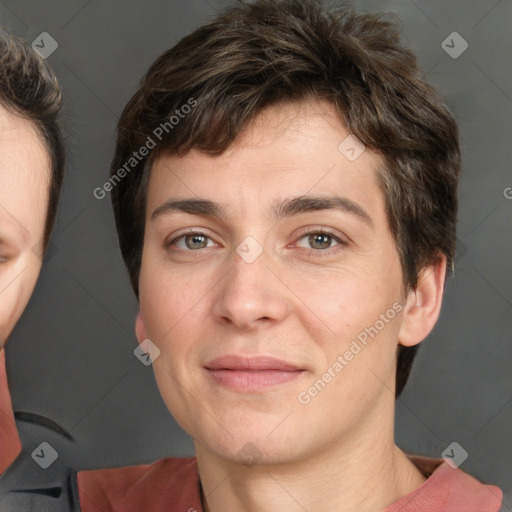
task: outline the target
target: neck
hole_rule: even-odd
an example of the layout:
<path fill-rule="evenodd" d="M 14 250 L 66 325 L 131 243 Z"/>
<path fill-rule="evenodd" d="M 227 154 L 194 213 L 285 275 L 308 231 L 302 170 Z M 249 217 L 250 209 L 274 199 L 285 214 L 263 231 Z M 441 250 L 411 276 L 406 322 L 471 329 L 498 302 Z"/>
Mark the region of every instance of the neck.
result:
<path fill-rule="evenodd" d="M 311 456 L 275 464 L 261 464 L 249 466 L 221 457 L 202 444 L 196 443 L 196 451 L 199 473 L 203 491 L 204 512 L 219 512 L 227 510 L 231 512 L 260 512 L 270 510 L 286 510 L 291 512 L 309 510 L 345 512 L 360 512 L 382 510 L 421 485 L 426 480 L 418 469 L 394 443 L 391 428 L 387 436 L 382 436 L 382 430 L 375 435 L 359 432 L 355 439 L 341 439 Z"/>

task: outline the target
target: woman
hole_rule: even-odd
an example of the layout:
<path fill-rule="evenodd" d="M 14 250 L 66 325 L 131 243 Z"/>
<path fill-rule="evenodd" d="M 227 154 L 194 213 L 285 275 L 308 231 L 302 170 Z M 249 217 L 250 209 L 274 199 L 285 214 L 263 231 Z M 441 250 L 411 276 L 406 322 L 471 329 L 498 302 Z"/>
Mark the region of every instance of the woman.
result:
<path fill-rule="evenodd" d="M 56 215 L 59 195 L 63 178 L 65 154 L 60 118 L 62 103 L 60 90 L 55 76 L 44 60 L 24 41 L 12 35 L 0 26 L 0 413 L 0 474 L 4 473 L 19 454 L 21 447 L 14 420 L 5 367 L 5 352 L 3 348 L 10 334 L 25 308 L 33 291 L 41 269 L 44 252 L 47 246 Z M 2 510 L 6 509 L 6 501 L 2 499 Z"/>
<path fill-rule="evenodd" d="M 398 29 L 376 15 L 359 14 L 348 8 L 330 12 L 313 0 L 258 0 L 238 3 L 178 42 L 153 63 L 119 119 L 117 142 L 109 181 L 121 250 L 140 308 L 134 326 L 140 350 L 151 362 L 158 388 L 169 411 L 194 441 L 195 458 L 164 458 L 151 465 L 79 473 L 81 511 L 113 510 L 121 512 L 157 511 L 222 512 L 273 511 L 498 512 L 502 499 L 501 489 L 478 481 L 457 467 L 463 457 L 460 445 L 452 443 L 440 459 L 405 454 L 394 442 L 394 403 L 406 383 L 417 346 L 431 332 L 439 316 L 447 268 L 454 266 L 458 179 L 461 165 L 457 125 L 435 89 L 420 80 L 414 54 L 399 43 Z"/>

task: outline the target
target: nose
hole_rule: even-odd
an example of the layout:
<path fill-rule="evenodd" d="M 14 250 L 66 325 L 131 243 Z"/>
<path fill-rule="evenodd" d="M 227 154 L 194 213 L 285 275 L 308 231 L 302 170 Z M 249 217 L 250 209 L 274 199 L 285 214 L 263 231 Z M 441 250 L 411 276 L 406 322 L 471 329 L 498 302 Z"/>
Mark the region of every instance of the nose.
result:
<path fill-rule="evenodd" d="M 213 307 L 213 313 L 216 319 L 227 325 L 232 325 L 242 330 L 251 330 L 260 327 L 277 323 L 285 319 L 290 310 L 290 302 L 286 287 L 269 267 L 270 262 L 265 250 L 254 260 L 244 258 L 242 252 L 233 254 L 232 267 L 221 282 Z"/>

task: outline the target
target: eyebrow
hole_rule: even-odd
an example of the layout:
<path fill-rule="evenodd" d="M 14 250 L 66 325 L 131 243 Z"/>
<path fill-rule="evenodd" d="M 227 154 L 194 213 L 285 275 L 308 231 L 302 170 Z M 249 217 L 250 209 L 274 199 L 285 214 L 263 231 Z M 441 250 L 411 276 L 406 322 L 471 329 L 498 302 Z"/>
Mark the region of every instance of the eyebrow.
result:
<path fill-rule="evenodd" d="M 369 226 L 373 226 L 373 222 L 369 214 L 357 203 L 347 198 L 339 196 L 298 196 L 274 202 L 271 209 L 271 215 L 273 219 L 277 221 L 292 216 L 314 211 L 331 210 L 337 210 L 351 214 L 363 221 Z M 177 213 L 185 213 L 189 214 L 209 216 L 221 219 L 227 217 L 224 208 L 218 203 L 205 199 L 191 199 L 186 199 L 168 200 L 154 210 L 151 216 L 151 221 L 164 214 Z"/>

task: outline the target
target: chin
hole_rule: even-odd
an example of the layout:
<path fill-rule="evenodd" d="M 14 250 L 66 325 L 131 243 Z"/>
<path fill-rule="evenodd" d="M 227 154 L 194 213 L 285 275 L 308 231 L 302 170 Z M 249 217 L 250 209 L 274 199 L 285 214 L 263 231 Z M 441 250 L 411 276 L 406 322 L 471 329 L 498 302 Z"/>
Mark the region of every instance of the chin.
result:
<path fill-rule="evenodd" d="M 268 443 L 265 439 L 265 435 L 260 438 L 253 438 L 245 436 L 246 437 L 233 440 L 227 445 L 220 445 L 213 442 L 208 448 L 220 457 L 231 462 L 248 466 L 263 465 L 267 465 L 290 462 L 292 459 L 292 454 L 289 447 L 280 442 L 279 448 L 272 443 Z"/>
<path fill-rule="evenodd" d="M 248 466 L 255 465 L 285 463 L 299 457 L 302 450 L 305 438 L 302 432 L 293 425 L 286 428 L 280 426 L 276 429 L 280 422 L 273 419 L 272 421 L 255 423 L 250 427 L 234 422 L 228 422 L 230 428 L 227 432 L 212 425 L 206 426 L 202 429 L 190 432 L 195 442 L 205 446 L 207 450 L 213 452 L 220 458 Z"/>

